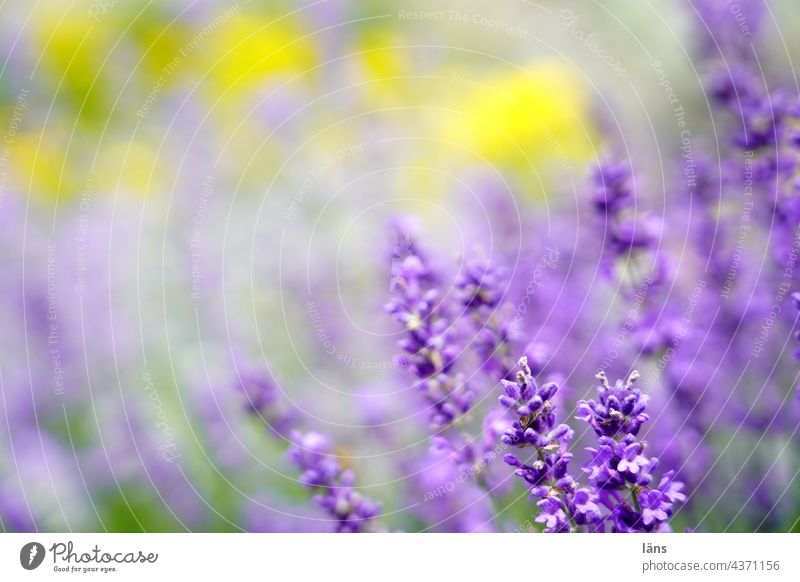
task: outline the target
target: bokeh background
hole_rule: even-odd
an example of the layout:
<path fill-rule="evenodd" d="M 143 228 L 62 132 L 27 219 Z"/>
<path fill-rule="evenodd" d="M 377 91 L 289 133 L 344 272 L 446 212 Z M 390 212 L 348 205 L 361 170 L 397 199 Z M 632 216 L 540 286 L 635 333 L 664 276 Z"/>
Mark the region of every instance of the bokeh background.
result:
<path fill-rule="evenodd" d="M 344 463 L 356 467 L 362 491 L 381 502 L 387 530 L 518 530 L 530 520 L 532 503 L 511 476 L 493 502 L 466 483 L 433 512 L 423 510 L 425 493 L 454 478 L 438 463 L 426 463 L 429 432 L 405 370 L 396 363 L 398 327 L 382 308 L 391 295 L 391 218 L 415 215 L 420 239 L 446 272 L 457 271 L 459 258 L 479 246 L 491 260 L 503 261 L 525 289 L 547 247 L 560 250 L 559 268 L 540 267 L 544 313 L 561 320 L 548 329 L 533 312 L 523 320 L 524 332 L 550 349 L 549 372 L 565 381 L 564 408 L 592 392 L 594 370 L 600 367 L 610 345 L 595 331 L 619 324 L 607 307 L 619 301 L 614 288 L 590 277 L 555 315 L 546 297 L 562 295 L 578 231 L 589 228 L 590 212 L 582 203 L 592 164 L 612 147 L 646 173 L 638 185 L 661 217 L 682 206 L 673 160 L 682 143 L 670 95 L 676 95 L 700 151 L 718 157 L 717 124 L 703 90 L 705 42 L 694 7 L 687 1 L 372 1 L 6 0 L 0 7 L 0 520 L 7 531 L 330 531 L 331 524 L 309 499 L 286 455 L 288 425 L 330 434 Z M 699 437 L 711 451 L 693 458 L 710 477 L 673 526 L 708 531 L 780 530 L 797 527 L 799 450 L 794 432 L 756 427 L 739 434 L 732 424 Z M 791 79 L 800 47 L 798 2 L 771 2 L 758 52 L 766 75 Z M 748 475 L 770 473 L 758 507 L 741 466 Z M 781 380 L 781 394 L 794 388 L 791 355 Z M 687 298 L 698 279 L 689 275 L 674 293 Z M 254 415 L 252 400 L 269 392 L 270 406 Z M 483 406 L 496 401 L 495 385 L 487 380 Z M 654 364 L 642 363 L 639 370 L 661 382 Z M 618 361 L 611 366 L 620 375 L 637 363 Z M 656 408 L 654 424 L 670 431 Z M 698 262 L 687 250 L 678 262 Z"/>

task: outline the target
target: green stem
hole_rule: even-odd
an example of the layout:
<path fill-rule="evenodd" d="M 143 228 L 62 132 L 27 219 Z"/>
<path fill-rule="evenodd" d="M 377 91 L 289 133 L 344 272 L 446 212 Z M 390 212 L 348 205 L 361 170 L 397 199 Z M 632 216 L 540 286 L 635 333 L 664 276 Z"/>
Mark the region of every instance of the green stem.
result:
<path fill-rule="evenodd" d="M 638 497 L 635 486 L 629 486 L 629 490 L 631 494 L 632 501 L 635 508 L 638 513 L 641 513 L 641 507 L 638 500 Z"/>

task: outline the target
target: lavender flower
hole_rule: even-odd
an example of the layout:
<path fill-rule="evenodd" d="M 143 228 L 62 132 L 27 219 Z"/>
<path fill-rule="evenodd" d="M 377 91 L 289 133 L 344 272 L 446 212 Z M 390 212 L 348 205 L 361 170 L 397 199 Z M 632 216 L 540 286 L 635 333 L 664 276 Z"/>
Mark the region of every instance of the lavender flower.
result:
<path fill-rule="evenodd" d="M 435 429 L 446 428 L 471 408 L 475 394 L 454 371 L 454 363 L 461 349 L 453 322 L 453 315 L 443 302 L 431 271 L 418 250 L 410 233 L 399 229 L 392 268 L 392 285 L 395 295 L 385 308 L 405 328 L 405 335 L 397 344 L 407 354 L 404 359 L 408 368 L 419 381 L 419 389 L 431 407 L 431 423 Z"/>
<path fill-rule="evenodd" d="M 235 366 L 235 376 L 232 381 L 234 389 L 241 394 L 242 405 L 247 413 L 262 420 L 266 425 L 268 430 L 274 437 L 283 438 L 288 435 L 297 418 L 294 411 L 288 410 L 284 402 L 278 399 L 278 389 L 267 370 L 261 370 L 242 362 L 238 362 Z"/>
<path fill-rule="evenodd" d="M 342 533 L 353 533 L 370 529 L 380 511 L 380 505 L 359 493 L 355 488 L 355 473 L 351 470 L 342 468 L 337 458 L 330 453 L 330 445 L 327 438 L 314 432 L 304 434 L 294 433 L 295 442 L 288 451 L 288 457 L 302 472 L 299 482 L 316 493 L 313 498 L 317 504 L 336 520 L 336 531 Z"/>
<path fill-rule="evenodd" d="M 276 389 L 274 384 L 266 374 L 258 374 L 252 373 L 248 370 L 237 374 L 237 378 L 235 383 L 236 387 L 243 395 L 246 410 L 254 414 L 262 414 L 276 402 Z"/>
<path fill-rule="evenodd" d="M 473 344 L 484 371 L 494 377 L 509 378 L 515 364 L 511 354 L 515 349 L 520 335 L 507 315 L 509 305 L 501 303 L 506 292 L 507 282 L 505 270 L 500 267 L 491 265 L 481 250 L 476 250 L 464 260 L 462 268 L 455 282 L 456 292 L 466 314 L 471 320 L 474 335 Z"/>
<path fill-rule="evenodd" d="M 29 511 L 26 507 L 23 496 L 12 495 L 11 492 L 4 488 L 0 488 L 0 533 L 23 532 L 37 531 L 36 525 Z"/>
<path fill-rule="evenodd" d="M 459 298 L 465 307 L 470 311 L 476 311 L 487 308 L 491 311 L 498 306 L 503 298 L 503 289 L 506 277 L 504 269 L 491 265 L 481 250 L 477 249 L 464 261 L 461 271 L 456 279 L 455 285 L 459 293 Z"/>
<path fill-rule="evenodd" d="M 634 201 L 633 179 L 629 164 L 618 162 L 606 162 L 598 165 L 593 174 L 593 183 L 594 187 L 592 201 L 597 211 L 609 215 L 615 214 L 631 206 Z"/>
<path fill-rule="evenodd" d="M 503 443 L 520 448 L 532 447 L 536 458 L 529 464 L 522 461 L 514 454 L 506 454 L 503 461 L 516 468 L 515 474 L 524 480 L 530 488 L 531 496 L 540 500 L 537 504 L 541 511 L 536 521 L 544 524 L 547 532 L 565 532 L 595 523 L 599 515 L 592 493 L 585 489 L 578 489 L 575 481 L 569 473 L 569 464 L 573 455 L 566 451 L 573 432 L 567 424 L 556 425 L 556 407 L 551 400 L 560 387 L 552 382 L 539 386 L 532 376 L 526 357 L 522 357 L 519 362 L 520 369 L 517 374 L 516 382 L 502 381 L 505 394 L 499 397 L 500 404 L 512 411 L 518 417 L 501 438 Z"/>
<path fill-rule="evenodd" d="M 700 48 L 702 53 L 707 56 L 721 55 L 731 63 L 739 60 L 752 59 L 752 36 L 759 32 L 766 11 L 764 2 L 751 2 L 743 3 L 741 7 L 728 3 L 715 0 L 690 0 L 690 5 L 701 24 L 696 27 L 697 36 L 702 44 Z"/>
<path fill-rule="evenodd" d="M 637 214 L 637 208 L 634 185 L 634 177 L 629 162 L 600 162 L 592 175 L 592 202 L 596 213 L 602 222 L 604 230 L 603 253 L 601 265 L 609 276 L 616 261 L 622 258 L 628 258 L 632 254 L 639 254 L 652 249 L 659 236 L 661 226 L 659 221 L 653 217 L 643 213 Z"/>
<path fill-rule="evenodd" d="M 609 512 L 604 519 L 611 523 L 613 532 L 641 532 L 664 531 L 673 512 L 674 504 L 686 498 L 681 492 L 683 484 L 673 480 L 672 473 L 667 473 L 655 489 L 650 487 L 654 472 L 658 466 L 658 459 L 644 456 L 645 444 L 636 437 L 642 426 L 649 418 L 645 411 L 648 399 L 634 385 L 640 375 L 634 370 L 624 382 L 618 379 L 612 387 L 602 371 L 597 373 L 599 400 L 582 401 L 578 403 L 578 418 L 587 422 L 598 436 L 599 447 L 587 449 L 591 454 L 591 460 L 582 467 L 600 501 Z"/>
<path fill-rule="evenodd" d="M 613 387 L 608 383 L 605 373 L 601 371 L 597 374 L 600 384 L 598 388 L 599 400 L 582 401 L 578 403 L 578 418 L 586 421 L 600 437 L 616 438 L 620 436 L 631 435 L 635 436 L 641 427 L 649 418 L 645 411 L 647 405 L 648 397 L 633 385 L 639 377 L 638 371 L 631 372 L 624 384 L 620 379 Z"/>
<path fill-rule="evenodd" d="M 539 386 L 532 376 L 525 357 L 522 357 L 516 382 L 503 381 L 504 392 L 499 401 L 519 417 L 501 438 L 505 444 L 521 448 L 530 447 L 535 451 L 534 461 L 526 463 L 511 453 L 503 458 L 528 485 L 540 511 L 536 521 L 544 524 L 546 532 L 597 531 L 634 532 L 666 531 L 675 504 L 685 500 L 682 490 L 683 484 L 674 480 L 672 472 L 666 473 L 657 487 L 651 487 L 654 472 L 658 465 L 657 459 L 643 456 L 645 445 L 635 437 L 648 417 L 644 412 L 648 400 L 633 386 L 639 375 L 631 372 L 626 382 L 619 381 L 612 387 L 602 372 L 598 373 L 600 401 L 579 402 L 579 418 L 589 423 L 598 435 L 599 447 L 588 449 L 592 459 L 582 467 L 591 487 L 582 489 L 567 469 L 573 456 L 568 450 L 568 444 L 574 433 L 567 424 L 556 424 L 556 406 L 551 402 L 559 387 L 552 382 Z"/>

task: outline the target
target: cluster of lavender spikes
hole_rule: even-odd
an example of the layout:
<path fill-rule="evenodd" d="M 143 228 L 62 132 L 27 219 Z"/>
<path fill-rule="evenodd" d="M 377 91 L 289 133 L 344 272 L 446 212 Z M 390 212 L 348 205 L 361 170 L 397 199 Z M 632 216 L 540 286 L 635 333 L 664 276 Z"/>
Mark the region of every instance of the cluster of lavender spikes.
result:
<path fill-rule="evenodd" d="M 513 371 L 514 361 L 510 353 L 518 339 L 518 335 L 510 318 L 506 317 L 503 301 L 504 291 L 507 282 L 505 270 L 490 263 L 485 255 L 478 249 L 465 259 L 460 272 L 455 281 L 455 289 L 466 314 L 470 317 L 474 335 L 474 349 L 480 360 L 482 369 L 493 377 L 508 378 Z"/>
<path fill-rule="evenodd" d="M 503 436 L 501 441 L 510 446 L 533 449 L 536 458 L 528 465 L 512 454 L 505 455 L 504 461 L 515 468 L 515 474 L 525 480 L 540 509 L 536 521 L 544 524 L 547 532 L 589 531 L 640 532 L 666 531 L 675 504 L 684 500 L 682 483 L 674 480 L 672 472 L 666 473 L 656 488 L 650 486 L 658 463 L 657 459 L 643 457 L 645 445 L 635 437 L 648 417 L 645 411 L 647 399 L 634 385 L 639 373 L 632 372 L 625 382 L 619 380 L 611 387 L 603 373 L 599 372 L 599 401 L 581 401 L 578 405 L 578 418 L 587 422 L 598 436 L 598 448 L 588 448 L 592 459 L 582 468 L 589 481 L 589 488 L 579 488 L 576 481 L 569 473 L 569 464 L 574 456 L 567 450 L 574 431 L 566 424 L 556 424 L 556 406 L 552 401 L 559 388 L 553 381 L 539 386 L 532 375 L 525 357 L 520 360 L 516 382 L 502 381 L 505 394 L 499 397 L 500 404 L 513 411 L 518 418 Z"/>
<path fill-rule="evenodd" d="M 537 458 L 531 463 L 526 465 L 514 454 L 506 454 L 503 461 L 516 468 L 515 474 L 525 480 L 530 487 L 531 496 L 540 500 L 537 504 L 541 510 L 535 521 L 545 524 L 547 532 L 563 532 L 594 524 L 600 516 L 588 490 L 577 488 L 576 482 L 569 473 L 569 463 L 574 456 L 566 450 L 574 432 L 565 424 L 556 425 L 556 407 L 551 400 L 558 390 L 558 385 L 552 382 L 539 386 L 534 379 L 525 356 L 519 361 L 520 369 L 515 382 L 503 380 L 504 395 L 500 396 L 500 404 L 514 411 L 518 417 L 501 438 L 504 444 L 521 448 L 532 447 Z"/>
<path fill-rule="evenodd" d="M 651 249 L 657 239 L 660 226 L 656 220 L 645 214 L 637 213 L 634 185 L 634 177 L 629 163 L 607 161 L 599 164 L 593 175 L 594 190 L 592 196 L 592 200 L 596 213 L 604 222 L 606 240 L 604 242 L 604 266 L 607 270 L 615 260 L 631 253 L 639 252 Z"/>
<path fill-rule="evenodd" d="M 340 533 L 355 533 L 364 531 L 370 528 L 380 511 L 380 505 L 372 500 L 360 494 L 355 488 L 355 473 L 351 470 L 342 468 L 339 461 L 330 451 L 330 445 L 327 438 L 319 433 L 309 432 L 305 434 L 294 433 L 295 442 L 288 451 L 288 457 L 302 472 L 300 482 L 306 487 L 315 492 L 314 501 L 336 520 L 337 526 L 336 531 Z"/>
<path fill-rule="evenodd" d="M 463 363 L 461 359 L 471 350 L 478 359 L 478 368 L 489 378 L 507 377 L 514 364 L 508 353 L 516 346 L 512 327 L 503 313 L 509 306 L 503 303 L 507 281 L 503 269 L 492 265 L 478 248 L 463 261 L 461 269 L 454 282 L 454 302 L 440 296 L 439 279 L 428 266 L 424 256 L 414 240 L 409 223 L 397 219 L 393 224 L 397 236 L 393 252 L 392 285 L 395 295 L 385 309 L 403 324 L 405 333 L 397 345 L 405 352 L 403 364 L 415 376 L 426 403 L 432 410 L 431 419 L 432 434 L 430 451 L 436 457 L 446 457 L 462 470 L 475 475 L 478 486 L 488 491 L 492 489 L 485 471 L 495 454 L 493 450 L 497 445 L 497 437 L 508 423 L 494 410 L 483 418 L 483 438 L 473 437 L 468 431 L 472 418 L 469 414 L 476 398 L 475 392 L 459 370 Z"/>
<path fill-rule="evenodd" d="M 667 382 L 655 396 L 667 402 L 665 422 L 650 434 L 651 446 L 659 455 L 649 456 L 640 432 L 647 420 L 648 399 L 636 386 L 636 371 L 612 385 L 601 371 L 596 400 L 579 401 L 577 418 L 593 429 L 595 442 L 578 480 L 571 472 L 573 429 L 559 422 L 554 398 L 560 387 L 552 382 L 539 386 L 532 377 L 541 370 L 535 361 L 522 359 L 514 382 L 512 353 L 519 353 L 502 307 L 505 274 L 478 253 L 466 258 L 454 285 L 455 301 L 440 292 L 439 272 L 432 268 L 401 221 L 395 224 L 399 239 L 393 255 L 392 284 L 395 296 L 386 308 L 403 327 L 404 366 L 414 374 L 432 411 L 433 446 L 461 464 L 477 464 L 487 451 L 463 431 L 477 397 L 463 379 L 461 356 L 471 346 L 480 358 L 482 373 L 504 380 L 501 403 L 517 417 L 510 429 L 500 428 L 503 444 L 532 451 L 530 461 L 509 453 L 503 458 L 527 484 L 540 510 L 537 520 L 549 531 L 655 532 L 668 530 L 675 506 L 685 500 L 683 481 L 694 489 L 698 480 L 687 467 L 684 450 L 697 451 L 702 444 L 683 446 L 710 429 L 704 413 L 714 392 L 700 371 L 687 380 L 684 371 L 705 324 L 726 341 L 739 327 L 737 318 L 710 324 L 700 312 L 679 311 L 669 297 L 659 294 L 672 274 L 661 241 L 661 223 L 638 207 L 632 162 L 609 159 L 598 164 L 592 180 L 591 204 L 603 231 L 601 261 L 607 274 L 626 273 L 619 281 L 622 294 L 632 293 L 636 308 L 617 338 L 632 337 L 627 357 L 654 358 L 669 349 Z M 682 166 L 681 187 L 701 204 L 694 242 L 708 259 L 714 284 L 733 285 L 725 233 L 728 227 L 722 191 L 754 181 L 756 192 L 769 203 L 758 205 L 754 214 L 775 233 L 769 238 L 779 267 L 794 266 L 793 247 L 800 218 L 800 112 L 796 99 L 766 86 L 744 65 L 710 77 L 709 92 L 712 103 L 729 118 L 732 150 L 718 171 L 703 159 Z M 717 370 L 725 369 L 725 354 L 715 361 L 714 342 L 703 353 Z M 672 435 L 669 420 L 687 419 L 694 428 Z M 681 467 L 681 481 L 669 470 L 656 479 L 659 459 L 669 466 Z M 680 213 L 664 213 L 668 226 L 684 218 Z M 472 325 L 470 340 L 459 326 L 464 316 Z M 492 410 L 484 426 L 495 428 L 500 424 Z M 800 311 L 800 293 L 791 295 Z M 563 330 L 568 342 L 574 329 Z"/>
<path fill-rule="evenodd" d="M 460 351 L 454 324 L 454 316 L 444 303 L 425 259 L 417 249 L 407 225 L 399 221 L 395 226 L 397 233 L 397 242 L 393 251 L 392 286 L 395 293 L 393 299 L 386 305 L 386 311 L 405 327 L 405 335 L 397 344 L 406 354 L 404 364 L 418 380 L 420 392 L 431 407 L 431 424 L 436 429 L 445 429 L 471 408 L 475 394 L 458 374 L 454 373 L 454 363 Z"/>
<path fill-rule="evenodd" d="M 258 373 L 253 369 L 241 363 L 237 367 L 237 377 L 234 385 L 242 395 L 246 410 L 266 422 L 268 433 L 274 438 L 284 440 L 284 434 L 290 435 L 292 444 L 287 451 L 287 456 L 302 472 L 299 481 L 303 486 L 314 492 L 313 500 L 335 520 L 337 533 L 355 533 L 373 528 L 381 508 L 380 504 L 360 494 L 355 488 L 355 472 L 351 469 L 344 469 L 336 456 L 331 453 L 331 446 L 327 437 L 317 432 L 301 433 L 291 428 L 297 421 L 293 414 L 283 411 L 277 392 L 277 388 L 266 373 Z"/>

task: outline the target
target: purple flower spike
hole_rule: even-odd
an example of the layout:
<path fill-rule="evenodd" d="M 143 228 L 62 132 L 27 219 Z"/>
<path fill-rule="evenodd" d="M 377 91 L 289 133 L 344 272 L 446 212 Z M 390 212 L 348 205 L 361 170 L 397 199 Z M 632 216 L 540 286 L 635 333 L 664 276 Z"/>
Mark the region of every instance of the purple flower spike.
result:
<path fill-rule="evenodd" d="M 337 458 L 330 453 L 330 445 L 328 439 L 319 433 L 309 432 L 304 435 L 295 432 L 293 436 L 295 441 L 288 451 L 287 456 L 302 472 L 299 482 L 316 493 L 313 497 L 315 502 L 336 520 L 338 533 L 355 533 L 371 528 L 374 520 L 380 512 L 380 505 L 355 490 L 355 473 L 351 470 L 343 470 Z"/>
<path fill-rule="evenodd" d="M 661 492 L 657 490 L 646 490 L 641 492 L 638 499 L 642 512 L 642 523 L 647 527 L 667 521 L 671 512 L 672 504 L 666 496 Z"/>
<path fill-rule="evenodd" d="M 403 326 L 405 333 L 397 345 L 406 353 L 403 357 L 407 368 L 419 381 L 419 387 L 425 401 L 429 404 L 431 423 L 435 429 L 442 429 L 453 423 L 470 408 L 474 399 L 474 394 L 453 369 L 457 355 L 462 351 L 454 324 L 454 316 L 441 300 L 434 276 L 409 231 L 398 228 L 398 236 L 393 253 L 391 286 L 394 296 L 385 309 Z"/>
<path fill-rule="evenodd" d="M 456 279 L 455 284 L 461 302 L 470 311 L 488 310 L 490 315 L 492 310 L 498 306 L 503 297 L 506 277 L 503 269 L 492 266 L 480 250 L 478 250 L 465 260 L 460 273 Z"/>
<path fill-rule="evenodd" d="M 572 429 L 566 424 L 555 425 L 557 408 L 552 400 L 559 388 L 558 384 L 550 382 L 540 386 L 534 379 L 526 357 L 519 359 L 519 369 L 515 383 L 503 382 L 505 394 L 501 399 L 511 399 L 512 395 L 516 395 L 516 419 L 501 438 L 503 443 L 521 448 L 532 448 L 535 455 L 529 463 L 522 462 L 517 456 L 510 454 L 504 456 L 505 463 L 516 468 L 514 474 L 523 479 L 530 488 L 531 497 L 541 499 L 536 505 L 542 510 L 536 521 L 544 524 L 547 532 L 562 532 L 576 530 L 580 525 L 591 529 L 600 518 L 594 493 L 588 490 L 577 490 L 575 481 L 569 473 L 569 464 L 573 455 L 567 451 L 568 444 L 573 435 Z M 513 411 L 515 406 L 508 406 Z"/>
<path fill-rule="evenodd" d="M 508 378 L 515 365 L 511 350 L 517 348 L 519 333 L 506 315 L 509 305 L 501 303 L 507 289 L 507 277 L 504 269 L 491 265 L 481 250 L 477 249 L 464 260 L 461 271 L 455 281 L 456 294 L 464 312 L 471 320 L 473 337 L 472 343 L 481 363 L 482 369 L 493 377 Z"/>
<path fill-rule="evenodd" d="M 556 497 L 546 497 L 538 502 L 537 505 L 542 511 L 534 520 L 545 525 L 545 531 L 551 533 L 556 533 L 569 532 L 570 528 L 565 511 L 564 512 L 561 500 Z"/>
<path fill-rule="evenodd" d="M 633 386 L 640 375 L 635 371 L 630 374 L 625 382 L 618 380 L 614 386 L 610 385 L 603 370 L 596 375 L 601 384 L 598 388 L 599 400 L 579 401 L 577 418 L 587 421 L 599 436 L 613 437 L 617 436 L 621 437 L 627 434 L 636 435 L 643 423 L 647 421 L 650 417 L 644 412 L 649 398 Z"/>
<path fill-rule="evenodd" d="M 544 524 L 546 532 L 604 532 L 608 527 L 615 532 L 648 532 L 667 531 L 674 505 L 685 500 L 682 483 L 675 481 L 673 472 L 665 472 L 657 488 L 650 487 L 659 460 L 644 456 L 645 444 L 635 437 L 646 418 L 645 410 L 648 401 L 634 385 L 639 376 L 634 370 L 626 380 L 610 385 L 604 373 L 598 373 L 599 401 L 578 402 L 578 417 L 591 425 L 597 434 L 598 447 L 588 449 L 590 460 L 582 467 L 590 486 L 581 488 L 569 472 L 569 464 L 573 456 L 567 449 L 574 432 L 567 424 L 556 425 L 556 407 L 552 400 L 558 390 L 558 385 L 552 382 L 539 386 L 533 378 L 525 357 L 520 360 L 516 384 L 503 383 L 506 399 L 517 396 L 517 418 L 501 439 L 505 444 L 533 450 L 532 460 L 524 461 L 514 454 L 506 454 L 503 459 L 529 487 L 531 498 L 538 499 L 537 506 L 541 511 L 534 521 Z"/>
<path fill-rule="evenodd" d="M 619 380 L 612 386 L 602 371 L 597 374 L 599 399 L 578 402 L 578 418 L 585 421 L 596 431 L 599 447 L 588 449 L 592 458 L 583 468 L 593 490 L 608 513 L 604 518 L 615 532 L 645 532 L 666 531 L 675 504 L 684 501 L 686 497 L 682 492 L 684 485 L 673 479 L 673 472 L 665 473 L 657 488 L 651 488 L 654 473 L 658 466 L 658 459 L 644 456 L 645 444 L 636 437 L 643 423 L 649 418 L 645 412 L 648 399 L 634 386 L 639 376 L 637 372 L 632 372 L 625 381 Z"/>
<path fill-rule="evenodd" d="M 603 163 L 597 168 L 593 176 L 594 187 L 593 202 L 598 211 L 609 214 L 618 212 L 633 202 L 633 179 L 629 164 L 623 163 Z"/>

